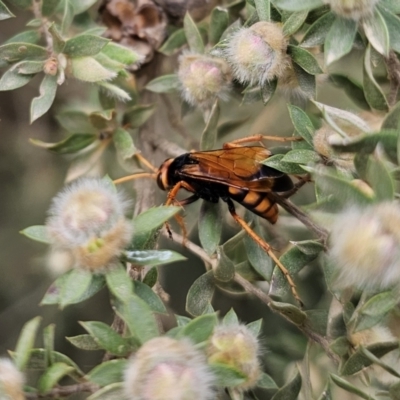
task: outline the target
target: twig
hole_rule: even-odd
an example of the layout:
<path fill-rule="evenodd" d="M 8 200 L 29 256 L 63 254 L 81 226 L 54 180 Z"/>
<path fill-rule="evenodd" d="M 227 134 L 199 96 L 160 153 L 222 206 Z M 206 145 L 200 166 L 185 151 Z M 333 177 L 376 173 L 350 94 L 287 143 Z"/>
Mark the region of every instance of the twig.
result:
<path fill-rule="evenodd" d="M 389 105 L 392 106 L 396 103 L 397 98 L 400 87 L 400 62 L 397 57 L 396 53 L 392 50 L 391 50 L 388 57 L 385 60 L 387 67 L 388 72 L 388 76 L 390 83 L 390 91 L 388 99 Z"/>
<path fill-rule="evenodd" d="M 74 385 L 62 386 L 54 388 L 47 392 L 43 394 L 35 393 L 25 393 L 26 400 L 32 400 L 44 398 L 49 399 L 47 398 L 51 398 L 66 397 L 75 394 L 83 392 L 93 393 L 100 389 L 100 386 L 90 383 L 79 383 Z"/>

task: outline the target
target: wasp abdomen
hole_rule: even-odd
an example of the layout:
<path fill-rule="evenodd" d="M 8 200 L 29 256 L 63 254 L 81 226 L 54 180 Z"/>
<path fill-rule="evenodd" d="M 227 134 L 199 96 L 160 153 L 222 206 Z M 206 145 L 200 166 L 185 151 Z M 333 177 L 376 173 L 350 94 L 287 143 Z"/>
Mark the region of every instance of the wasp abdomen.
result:
<path fill-rule="evenodd" d="M 260 192 L 249 190 L 241 189 L 234 187 L 229 187 L 228 191 L 231 198 L 241 204 L 248 209 L 263 218 L 267 219 L 269 222 L 274 223 L 277 221 L 278 215 L 278 208 L 274 201 L 270 199 L 267 192 Z"/>

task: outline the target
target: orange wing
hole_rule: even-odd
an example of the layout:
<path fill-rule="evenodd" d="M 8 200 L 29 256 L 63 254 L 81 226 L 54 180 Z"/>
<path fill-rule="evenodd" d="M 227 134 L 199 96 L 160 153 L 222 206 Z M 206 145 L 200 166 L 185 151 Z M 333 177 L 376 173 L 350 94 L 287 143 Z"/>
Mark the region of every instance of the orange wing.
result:
<path fill-rule="evenodd" d="M 271 155 L 270 151 L 263 147 L 258 146 L 250 147 L 238 147 L 209 151 L 190 153 L 190 158 L 198 163 L 184 165 L 180 171 L 180 175 L 190 178 L 194 178 L 201 181 L 216 182 L 241 189 L 249 189 L 265 192 L 271 191 L 274 185 L 274 180 L 286 174 L 265 166 L 260 163 Z"/>

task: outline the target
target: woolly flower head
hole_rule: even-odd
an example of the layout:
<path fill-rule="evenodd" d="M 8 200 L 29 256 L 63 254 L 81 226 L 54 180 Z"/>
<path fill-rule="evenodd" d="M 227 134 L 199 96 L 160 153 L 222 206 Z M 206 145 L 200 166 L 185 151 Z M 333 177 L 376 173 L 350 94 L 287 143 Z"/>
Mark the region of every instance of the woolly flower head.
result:
<path fill-rule="evenodd" d="M 261 371 L 258 357 L 260 350 L 257 338 L 252 331 L 242 324 L 230 324 L 226 325 L 220 325 L 215 328 L 213 333 L 209 340 L 208 350 L 207 348 L 208 359 L 210 363 L 215 363 L 224 364 L 237 370 L 246 376 L 246 380 L 237 387 L 237 389 L 247 390 L 256 385 Z"/>
<path fill-rule="evenodd" d="M 195 348 L 191 342 L 184 340 L 178 340 L 167 337 L 157 337 L 145 343 L 129 361 L 128 367 L 125 373 L 125 392 L 128 400 L 209 400 L 214 399 L 211 387 L 213 378 L 208 369 L 205 356 Z"/>
<path fill-rule="evenodd" d="M 258 84 L 262 85 L 267 81 L 281 77 L 284 73 L 288 64 L 286 55 L 287 41 L 283 33 L 281 26 L 276 23 L 261 21 L 248 28 L 242 28 L 232 34 L 227 43 L 226 47 L 223 51 L 223 55 L 231 66 L 235 78 L 242 83 Z"/>
<path fill-rule="evenodd" d="M 189 53 L 182 55 L 179 59 L 179 67 L 178 76 L 181 83 L 183 98 L 189 103 L 195 105 L 208 105 L 212 103 L 216 97 L 223 98 L 227 98 L 227 96 L 231 81 L 230 69 L 224 60 L 199 54 L 193 54 Z"/>
<path fill-rule="evenodd" d="M 6 358 L 0 358 L 0 400 L 24 400 L 25 398 L 23 391 L 24 377 L 22 373 L 16 368 L 12 361 Z"/>
<path fill-rule="evenodd" d="M 337 287 L 354 286 L 361 289 L 380 289 L 400 284 L 400 205 L 395 202 L 384 202 L 364 208 L 353 207 L 336 216 L 330 239 L 331 245 L 330 256 L 337 270 Z"/>
<path fill-rule="evenodd" d="M 357 21 L 361 18 L 367 17 L 372 15 L 375 7 L 379 0 L 324 0 L 324 3 L 330 5 L 333 12 L 342 17 L 350 19 Z"/>
<path fill-rule="evenodd" d="M 59 249 L 69 252 L 73 257 L 75 264 L 80 267 L 92 270 L 98 270 L 113 263 L 122 250 L 129 242 L 132 232 L 131 224 L 124 216 L 127 204 L 121 195 L 115 191 L 113 187 L 105 181 L 100 179 L 82 179 L 62 190 L 53 200 L 49 213 L 49 217 L 46 223 L 50 239 L 55 249 Z"/>

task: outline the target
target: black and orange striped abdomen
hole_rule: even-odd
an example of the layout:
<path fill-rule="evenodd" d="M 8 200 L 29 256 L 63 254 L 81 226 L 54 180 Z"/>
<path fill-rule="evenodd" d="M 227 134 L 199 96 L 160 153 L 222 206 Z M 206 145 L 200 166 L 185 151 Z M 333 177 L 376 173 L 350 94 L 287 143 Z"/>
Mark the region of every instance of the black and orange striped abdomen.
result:
<path fill-rule="evenodd" d="M 229 187 L 228 191 L 231 198 L 239 203 L 252 212 L 274 224 L 278 218 L 278 208 L 276 204 L 269 196 L 269 192 L 261 192 L 249 190 L 240 189 L 235 187 Z"/>

